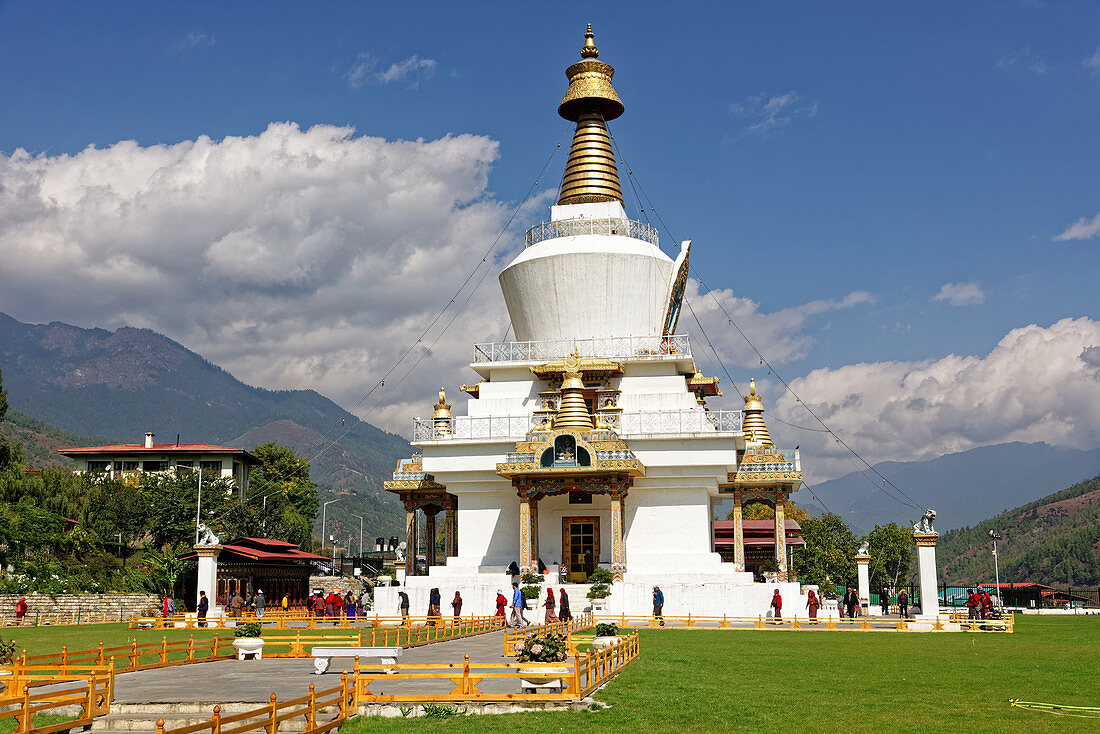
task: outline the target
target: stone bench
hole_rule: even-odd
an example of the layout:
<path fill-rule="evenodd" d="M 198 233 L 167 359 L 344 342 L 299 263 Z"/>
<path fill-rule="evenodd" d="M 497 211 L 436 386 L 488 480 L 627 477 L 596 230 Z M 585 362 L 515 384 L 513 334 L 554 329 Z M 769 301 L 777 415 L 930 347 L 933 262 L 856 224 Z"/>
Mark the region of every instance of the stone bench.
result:
<path fill-rule="evenodd" d="M 396 665 L 397 659 L 402 653 L 402 648 L 398 647 L 332 647 L 316 646 L 311 649 L 311 655 L 314 659 L 315 674 L 322 674 L 328 670 L 332 658 L 341 657 L 378 658 L 382 665 L 389 666 Z M 395 672 L 392 668 L 386 667 L 385 672 L 391 674 Z"/>

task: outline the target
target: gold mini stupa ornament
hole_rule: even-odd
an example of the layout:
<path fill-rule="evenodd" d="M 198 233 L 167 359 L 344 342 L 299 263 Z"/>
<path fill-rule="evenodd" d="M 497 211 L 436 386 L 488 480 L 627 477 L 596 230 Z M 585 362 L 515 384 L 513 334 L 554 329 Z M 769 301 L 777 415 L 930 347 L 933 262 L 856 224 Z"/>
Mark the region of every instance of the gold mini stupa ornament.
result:
<path fill-rule="evenodd" d="M 565 363 L 566 369 L 561 388 L 561 398 L 553 426 L 555 430 L 561 428 L 571 428 L 583 430 L 593 430 L 592 419 L 583 395 L 585 387 L 581 378 L 580 361 L 578 356 L 574 354 L 567 358 Z"/>
<path fill-rule="evenodd" d="M 750 392 L 744 398 L 742 429 L 746 436 L 746 441 L 759 443 L 770 446 L 774 445 L 763 418 L 764 408 L 761 398 L 757 394 L 754 378 L 750 378 Z"/>
<path fill-rule="evenodd" d="M 597 60 L 599 52 L 589 23 L 581 53 L 582 60 L 568 67 L 566 71 L 569 86 L 558 108 L 559 116 L 577 124 L 566 167 L 558 202 L 561 205 L 609 201 L 623 202 L 621 187 L 610 137 L 605 123 L 622 115 L 625 107 L 612 86 L 614 67 Z"/>
<path fill-rule="evenodd" d="M 438 402 L 434 407 L 433 420 L 444 419 L 449 419 L 453 417 L 450 410 L 451 405 L 446 402 L 445 390 L 441 386 L 438 396 Z"/>

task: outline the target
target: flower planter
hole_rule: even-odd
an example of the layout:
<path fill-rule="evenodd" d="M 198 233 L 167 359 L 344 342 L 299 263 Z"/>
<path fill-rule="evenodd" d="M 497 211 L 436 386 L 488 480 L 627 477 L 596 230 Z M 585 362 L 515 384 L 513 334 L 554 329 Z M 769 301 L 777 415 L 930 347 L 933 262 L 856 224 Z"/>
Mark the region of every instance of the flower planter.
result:
<path fill-rule="evenodd" d="M 521 676 L 520 685 L 522 690 L 533 692 L 537 688 L 550 688 L 561 689 L 565 687 L 562 678 L 569 675 L 571 668 L 567 666 L 538 664 L 520 665 L 517 669 Z"/>
<path fill-rule="evenodd" d="M 618 644 L 622 641 L 622 636 L 599 636 L 594 638 L 592 643 L 593 647 L 604 649 L 610 648 L 614 645 Z"/>
<path fill-rule="evenodd" d="M 606 598 L 590 598 L 589 601 L 591 605 L 593 611 L 601 611 L 605 609 L 606 605 Z"/>
<path fill-rule="evenodd" d="M 376 579 L 376 584 L 379 586 L 386 587 L 390 586 L 393 579 L 389 576 L 378 576 Z"/>
<path fill-rule="evenodd" d="M 234 638 L 232 645 L 237 651 L 237 660 L 245 660 L 251 658 L 258 660 L 262 658 L 262 649 L 264 645 L 264 638 L 242 637 Z"/>

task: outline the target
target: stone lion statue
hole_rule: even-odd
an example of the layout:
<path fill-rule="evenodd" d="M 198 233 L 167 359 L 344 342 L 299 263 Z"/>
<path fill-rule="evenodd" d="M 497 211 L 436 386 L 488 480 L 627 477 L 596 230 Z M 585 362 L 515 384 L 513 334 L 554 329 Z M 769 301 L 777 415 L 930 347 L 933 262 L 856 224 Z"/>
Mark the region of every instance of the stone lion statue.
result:
<path fill-rule="evenodd" d="M 923 533 L 932 533 L 936 532 L 933 525 L 936 515 L 935 509 L 927 509 L 918 521 L 914 524 L 913 529 L 914 532 Z"/>
<path fill-rule="evenodd" d="M 869 543 L 867 540 L 863 540 L 857 551 L 857 555 L 864 556 L 869 556 Z"/>
<path fill-rule="evenodd" d="M 219 539 L 209 527 L 202 523 L 198 524 L 199 538 L 197 545 L 219 545 Z"/>

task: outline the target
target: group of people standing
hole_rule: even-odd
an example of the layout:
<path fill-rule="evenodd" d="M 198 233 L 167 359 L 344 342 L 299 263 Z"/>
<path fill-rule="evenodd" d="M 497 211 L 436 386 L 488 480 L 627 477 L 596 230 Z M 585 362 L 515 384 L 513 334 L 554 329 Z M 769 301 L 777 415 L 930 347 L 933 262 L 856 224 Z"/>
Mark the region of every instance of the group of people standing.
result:
<path fill-rule="evenodd" d="M 967 590 L 968 595 L 967 604 L 969 619 L 991 619 L 993 615 L 993 600 L 988 590 L 979 588 L 977 591 L 970 589 Z"/>
<path fill-rule="evenodd" d="M 556 599 L 552 588 L 546 588 L 546 596 L 541 600 L 541 605 L 544 609 L 544 624 L 550 624 L 561 621 L 566 622 L 572 620 L 569 597 L 565 588 L 561 588 Z M 512 582 L 511 614 L 508 623 L 512 627 L 528 626 L 531 622 L 524 616 L 524 611 L 530 608 L 526 598 L 523 594 L 518 582 Z M 496 607 L 495 616 L 504 617 L 508 600 L 498 588 L 495 603 Z"/>
<path fill-rule="evenodd" d="M 349 590 L 344 595 L 338 594 L 339 589 L 334 589 L 326 595 L 321 592 L 317 592 L 310 598 L 309 607 L 314 617 L 335 618 L 347 617 L 349 619 L 353 619 L 361 613 L 362 609 L 360 596 Z"/>

